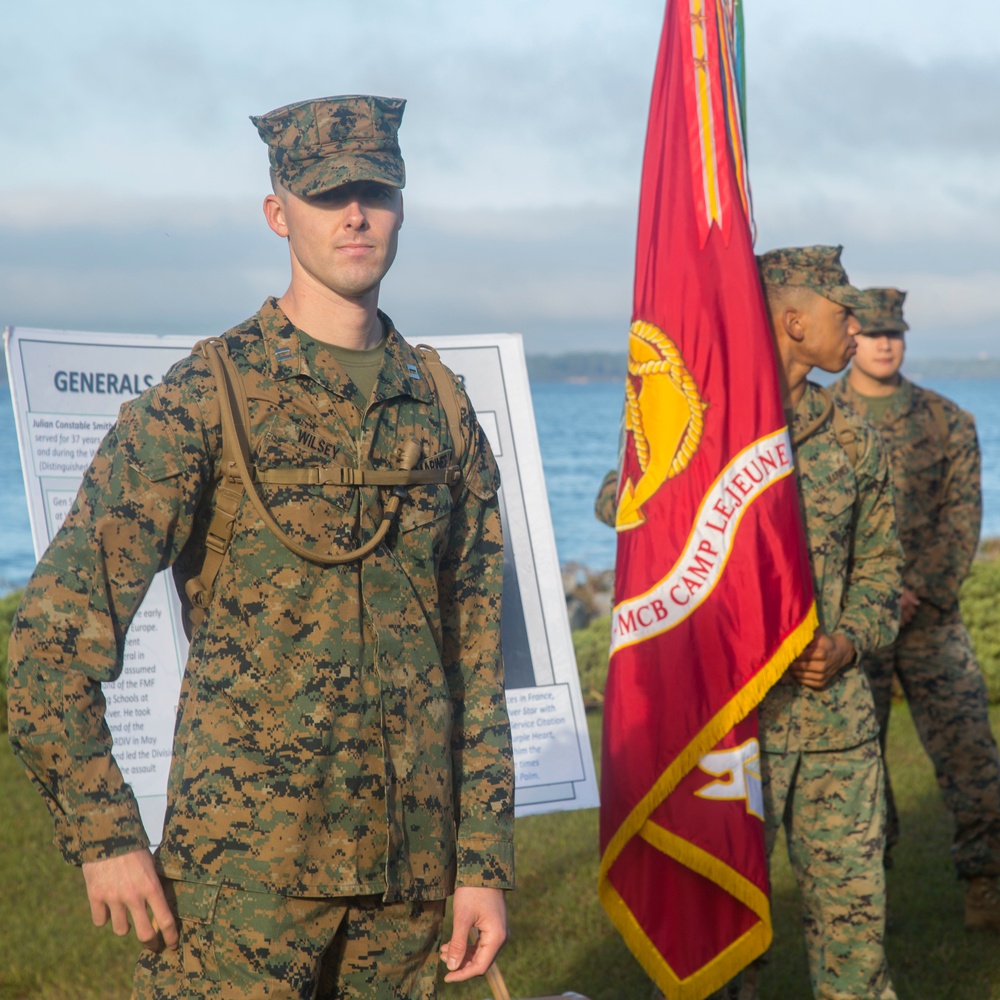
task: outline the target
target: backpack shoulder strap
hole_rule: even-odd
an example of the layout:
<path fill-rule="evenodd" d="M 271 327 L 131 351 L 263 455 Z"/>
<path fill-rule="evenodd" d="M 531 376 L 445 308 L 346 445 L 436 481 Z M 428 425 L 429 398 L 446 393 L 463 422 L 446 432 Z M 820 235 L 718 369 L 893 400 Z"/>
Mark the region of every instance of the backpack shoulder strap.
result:
<path fill-rule="evenodd" d="M 825 387 L 815 386 L 824 403 L 824 409 L 812 422 L 794 436 L 793 443 L 796 447 L 810 438 L 832 418 L 833 430 L 852 467 L 856 466 L 858 454 L 858 443 L 856 433 L 844 411 L 836 405 L 832 396 Z"/>
<path fill-rule="evenodd" d="M 239 470 L 241 457 L 245 467 L 250 455 L 248 432 L 250 421 L 246 394 L 241 375 L 230 357 L 225 342 L 218 337 L 197 342 L 193 350 L 207 361 L 215 378 L 221 412 L 222 456 L 215 494 L 215 506 L 205 539 L 205 555 L 199 574 L 185 583 L 184 625 L 188 638 L 204 617 L 213 595 L 214 584 L 229 546 L 238 509 L 246 488 Z"/>
<path fill-rule="evenodd" d="M 932 395 L 928 400 L 928 404 L 932 414 L 941 439 L 942 443 L 947 444 L 950 436 L 950 429 L 949 422 L 945 406 L 941 398 L 936 395 Z"/>
<path fill-rule="evenodd" d="M 843 409 L 834 403 L 832 409 L 833 429 L 837 438 L 847 455 L 852 468 L 856 466 L 858 457 L 858 439 L 856 433 Z"/>
<path fill-rule="evenodd" d="M 446 369 L 437 351 L 428 345 L 420 344 L 416 348 L 424 363 L 431 388 L 444 410 L 450 436 L 453 443 L 455 465 L 461 469 L 468 451 L 469 443 L 466 438 L 461 415 L 461 404 L 451 376 Z"/>
<path fill-rule="evenodd" d="M 943 400 L 935 394 L 930 396 L 927 401 L 936 425 L 942 447 L 947 455 L 947 448 L 951 433 L 947 412 Z M 954 462 L 948 462 L 946 476 L 941 488 L 940 497 L 947 498 L 954 476 Z"/>

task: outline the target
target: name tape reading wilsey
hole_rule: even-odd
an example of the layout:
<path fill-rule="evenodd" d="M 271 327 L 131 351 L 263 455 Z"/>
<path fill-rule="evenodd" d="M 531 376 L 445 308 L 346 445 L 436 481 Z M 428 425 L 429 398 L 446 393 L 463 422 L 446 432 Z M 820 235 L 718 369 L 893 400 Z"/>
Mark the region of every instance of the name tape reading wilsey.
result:
<path fill-rule="evenodd" d="M 747 509 L 768 488 L 792 472 L 791 448 L 787 429 L 783 429 L 755 442 L 732 459 L 708 490 L 699 508 L 684 551 L 666 576 L 645 593 L 618 604 L 613 611 L 611 651 L 642 641 L 674 628 L 692 614 L 710 594 L 720 578 L 731 551 L 738 527 Z"/>

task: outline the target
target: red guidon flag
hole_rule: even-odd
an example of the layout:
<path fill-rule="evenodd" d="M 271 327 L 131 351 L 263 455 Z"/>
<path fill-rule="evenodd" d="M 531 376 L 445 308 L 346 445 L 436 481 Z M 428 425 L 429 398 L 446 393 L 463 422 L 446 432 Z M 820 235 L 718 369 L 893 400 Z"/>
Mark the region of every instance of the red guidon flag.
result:
<path fill-rule="evenodd" d="M 618 538 L 610 668 L 604 710 L 599 896 L 632 952 L 670 1000 L 701 1000 L 767 949 L 771 939 L 756 704 L 812 637 L 816 618 L 789 440 L 781 403 L 773 345 L 753 250 L 742 121 L 741 22 L 738 0 L 668 0 L 652 96 L 642 179 L 634 300 L 626 384 L 625 435 L 616 520 Z"/>

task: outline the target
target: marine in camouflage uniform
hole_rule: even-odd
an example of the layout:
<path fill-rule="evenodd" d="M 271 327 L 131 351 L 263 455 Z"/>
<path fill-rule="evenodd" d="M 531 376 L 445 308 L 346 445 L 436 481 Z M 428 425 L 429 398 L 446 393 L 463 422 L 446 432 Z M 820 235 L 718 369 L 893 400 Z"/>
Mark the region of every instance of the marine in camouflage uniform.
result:
<path fill-rule="evenodd" d="M 611 469 L 604 477 L 599 487 L 595 500 L 595 516 L 603 523 L 611 527 L 615 527 L 617 496 L 619 473 L 617 469 Z"/>
<path fill-rule="evenodd" d="M 800 886 L 812 988 L 816 998 L 894 998 L 883 948 L 885 893 L 882 859 L 885 831 L 884 783 L 874 703 L 860 657 L 894 639 L 897 630 L 902 556 L 896 534 L 891 480 L 886 456 L 875 433 L 847 410 L 838 412 L 826 391 L 805 379 L 812 366 L 839 372 L 850 360 L 857 323 L 850 312 L 858 298 L 840 263 L 840 248 L 818 246 L 770 251 L 759 258 L 786 387 L 790 424 L 820 627 L 811 644 L 765 697 L 759 707 L 767 848 L 772 850 L 779 826 L 784 824 L 792 866 Z"/>
<path fill-rule="evenodd" d="M 327 567 L 290 553 L 243 496 L 206 616 L 194 632 L 180 698 L 163 839 L 152 862 L 133 793 L 115 763 L 100 686 L 121 674 L 126 630 L 155 572 L 172 565 L 179 588 L 198 573 L 223 471 L 219 389 L 204 358 L 197 353 L 172 368 L 163 382 L 124 406 L 85 477 L 72 511 L 38 566 L 18 610 L 11 637 L 10 740 L 55 818 L 56 842 L 69 862 L 84 865 L 95 923 L 111 917 L 117 933 L 127 933 L 129 915 L 147 949 L 136 966 L 135 996 L 433 997 L 445 897 L 455 892 L 455 936 L 441 952 L 455 980 L 484 971 L 507 934 L 502 892 L 513 880 L 513 770 L 499 646 L 502 563 L 497 467 L 469 402 L 457 382 L 465 450 L 453 438 L 440 396 L 429 387 L 425 363 L 376 307 L 379 279 L 391 262 L 401 211 L 402 162 L 395 139 L 404 102 L 351 96 L 301 103 L 254 120 L 269 147 L 277 194 L 264 201 L 270 227 L 290 240 L 293 279 L 289 292 L 222 337 L 246 385 L 257 487 L 278 524 L 298 544 L 318 553 L 350 553 L 375 534 L 391 491 L 376 485 L 282 483 L 284 470 L 394 470 L 408 442 L 421 470 L 441 470 L 462 454 L 460 486 L 429 473 L 424 484 L 406 486 L 400 516 L 383 543 L 363 559 Z M 362 319 L 383 358 L 370 393 L 362 393 L 343 367 L 344 354 L 303 282 L 302 261 L 349 305 L 362 301 Z M 339 290 L 376 252 L 383 253 L 373 285 L 353 299 Z M 320 257 L 330 233 L 366 248 L 333 268 Z M 285 309 L 322 327 L 326 343 L 294 324 Z M 326 227 L 313 243 L 303 219 Z M 477 946 L 465 947 L 472 924 L 482 932 Z M 145 913 L 148 905 L 163 935 L 157 936 Z"/>
<path fill-rule="evenodd" d="M 616 523 L 619 477 L 619 471 L 621 463 L 621 457 L 625 444 L 626 433 L 625 422 L 625 415 L 623 411 L 619 432 L 619 467 L 609 470 L 602 480 L 595 498 L 594 509 L 595 517 L 600 521 L 610 527 L 615 527 Z"/>
<path fill-rule="evenodd" d="M 903 626 L 895 643 L 866 657 L 864 663 L 873 687 L 883 746 L 889 719 L 894 672 L 904 689 L 920 739 L 933 763 L 943 798 L 956 823 L 952 851 L 958 877 L 967 881 L 966 922 L 969 927 L 1000 931 L 1000 896 L 996 878 L 1000 873 L 1000 760 L 988 717 L 986 687 L 959 611 L 959 587 L 967 575 L 978 543 L 981 518 L 980 453 L 973 418 L 951 401 L 900 376 L 905 346 L 904 293 L 892 288 L 867 289 L 865 304 L 857 313 L 862 323 L 859 350 L 849 373 L 831 388 L 834 396 L 877 428 L 891 457 L 900 537 L 905 554 Z M 899 840 L 899 821 L 889 792 L 888 848 Z"/>

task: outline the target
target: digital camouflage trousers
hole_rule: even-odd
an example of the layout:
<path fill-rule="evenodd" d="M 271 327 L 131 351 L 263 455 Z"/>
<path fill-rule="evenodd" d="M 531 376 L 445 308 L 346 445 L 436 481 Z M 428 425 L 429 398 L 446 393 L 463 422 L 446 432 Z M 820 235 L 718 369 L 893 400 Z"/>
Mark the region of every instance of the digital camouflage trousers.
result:
<path fill-rule="evenodd" d="M 931 618 L 921 610 L 914 622 L 905 628 L 895 644 L 863 659 L 873 690 L 883 747 L 890 714 L 894 672 L 905 694 L 919 738 L 933 764 L 944 802 L 954 819 L 953 858 L 959 878 L 1000 875 L 1000 759 L 987 712 L 987 691 L 968 633 L 957 613 Z M 887 774 L 888 825 L 887 854 L 900 838 L 900 824 Z"/>
<path fill-rule="evenodd" d="M 378 896 L 325 899 L 295 898 L 228 888 L 167 880 L 164 889 L 179 922 L 180 945 L 177 951 L 143 952 L 135 967 L 133 1000 L 176 1000 L 180 998 L 313 1000 L 426 1000 L 435 996 L 439 941 L 445 902 L 383 904 Z"/>
<path fill-rule="evenodd" d="M 770 858 L 781 825 L 785 828 L 790 861 L 802 894 L 803 918 L 812 988 L 816 1000 L 870 999 L 895 1000 L 883 946 L 885 923 L 885 875 L 882 863 L 885 831 L 883 766 L 876 739 L 851 749 L 815 752 L 766 753 L 761 754 L 767 851 Z"/>

